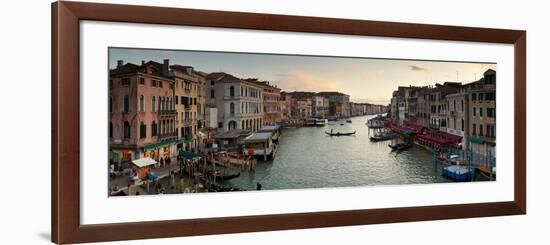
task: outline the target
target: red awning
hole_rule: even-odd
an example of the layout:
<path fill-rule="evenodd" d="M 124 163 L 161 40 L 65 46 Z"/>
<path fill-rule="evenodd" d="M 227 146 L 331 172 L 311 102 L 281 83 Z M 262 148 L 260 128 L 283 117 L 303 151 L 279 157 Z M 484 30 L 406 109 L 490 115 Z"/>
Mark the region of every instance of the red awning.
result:
<path fill-rule="evenodd" d="M 426 143 L 430 143 L 442 145 L 446 145 L 458 143 L 461 141 L 462 137 L 454 135 L 444 132 L 431 132 L 429 133 L 425 133 L 417 136 L 416 139 L 420 141 L 422 141 Z"/>
<path fill-rule="evenodd" d="M 400 125 L 393 123 L 390 124 L 390 127 L 394 132 L 398 133 L 403 134 L 408 131 L 409 132 L 413 132 L 411 133 L 417 134 L 421 133 L 424 128 L 423 126 L 407 122 L 405 123 L 406 124 Z"/>

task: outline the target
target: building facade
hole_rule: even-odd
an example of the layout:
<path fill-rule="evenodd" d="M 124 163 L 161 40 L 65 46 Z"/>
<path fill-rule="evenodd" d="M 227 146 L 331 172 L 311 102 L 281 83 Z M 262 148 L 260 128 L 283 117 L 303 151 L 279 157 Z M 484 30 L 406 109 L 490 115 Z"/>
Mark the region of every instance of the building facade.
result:
<path fill-rule="evenodd" d="M 174 65 L 170 66 L 172 75 L 175 83 L 175 95 L 176 121 L 177 134 L 185 143 L 185 147 L 178 145 L 179 148 L 186 150 L 194 150 L 199 149 L 201 140 L 200 139 L 199 130 L 205 126 L 205 78 L 202 73 L 195 71 L 193 67 L 189 66 Z"/>
<path fill-rule="evenodd" d="M 467 143 L 467 136 L 470 135 L 468 126 L 469 124 L 469 98 L 468 94 L 464 90 L 466 89 L 462 89 L 459 93 L 450 94 L 446 96 L 448 103 L 448 123 L 446 132 L 455 135 L 462 137 L 462 141 L 461 145 L 463 149 L 466 149 Z"/>
<path fill-rule="evenodd" d="M 290 114 L 293 121 L 299 122 L 303 122 L 309 118 L 313 117 L 313 98 L 316 94 L 314 92 L 310 92 L 294 91 L 296 92 L 291 92 L 284 94 L 290 98 Z"/>
<path fill-rule="evenodd" d="M 287 122 L 292 119 L 291 110 L 291 96 L 285 92 L 281 92 L 279 103 L 279 107 L 281 108 L 281 114 L 282 120 L 283 122 Z"/>
<path fill-rule="evenodd" d="M 109 70 L 109 145 L 110 151 L 116 153 L 119 161 L 127 161 L 145 157 L 149 157 L 158 160 L 162 157 L 174 156 L 177 136 L 175 124 L 174 91 L 174 81 L 169 77 L 167 60 L 162 64 L 152 61 L 138 65 L 130 63 L 124 64 L 122 60 L 118 60 L 116 69 Z"/>
<path fill-rule="evenodd" d="M 215 105 L 218 113 L 218 128 L 227 131 L 238 129 L 243 129 L 253 131 L 258 130 L 264 124 L 263 113 L 263 103 L 262 86 L 254 82 L 244 80 L 223 72 L 209 73 L 206 80 L 207 87 L 207 103 L 211 106 Z"/>
<path fill-rule="evenodd" d="M 331 117 L 336 117 L 338 118 L 343 117 L 347 117 L 351 116 L 350 100 L 350 96 L 349 95 L 338 92 L 320 92 L 316 95 L 328 98 L 329 102 L 329 113 Z"/>
<path fill-rule="evenodd" d="M 281 89 L 269 84 L 269 82 L 254 82 L 262 87 L 263 107 L 264 116 L 263 114 L 264 121 L 263 119 L 265 125 L 273 125 L 281 123 L 283 119 L 282 111 L 280 102 L 281 98 Z"/>
<path fill-rule="evenodd" d="M 483 78 L 470 84 L 465 84 L 465 92 L 469 98 L 470 102 L 468 106 L 469 121 L 469 136 L 468 140 L 470 149 L 478 156 L 490 154 L 494 157 L 495 155 L 496 131 L 496 72 L 493 70 L 487 70 L 484 74 Z"/>
<path fill-rule="evenodd" d="M 461 148 L 472 152 L 475 162 L 482 163 L 488 159 L 494 159 L 495 153 L 496 125 L 496 72 L 490 68 L 484 74 L 482 79 L 466 84 L 451 82 L 413 89 L 409 87 L 400 87 L 393 92 L 390 107 L 392 120 L 413 122 L 419 125 L 462 137 Z"/>
<path fill-rule="evenodd" d="M 329 114 L 329 107 L 330 103 L 328 97 L 318 96 L 317 95 L 312 97 L 312 116 L 316 118 L 322 118 L 320 119 L 328 118 Z"/>

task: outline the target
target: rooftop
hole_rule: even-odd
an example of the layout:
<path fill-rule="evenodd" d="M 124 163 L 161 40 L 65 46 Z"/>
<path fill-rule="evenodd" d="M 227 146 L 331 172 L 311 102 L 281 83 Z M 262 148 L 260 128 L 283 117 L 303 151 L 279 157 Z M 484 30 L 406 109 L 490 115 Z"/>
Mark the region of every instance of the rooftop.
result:
<path fill-rule="evenodd" d="M 245 142 L 258 141 L 263 141 L 268 140 L 272 137 L 272 133 L 270 132 L 256 132 L 249 136 L 245 139 Z"/>
<path fill-rule="evenodd" d="M 216 139 L 233 139 L 247 136 L 251 134 L 251 132 L 247 130 L 237 129 L 233 130 L 219 133 L 214 135 L 213 137 Z"/>

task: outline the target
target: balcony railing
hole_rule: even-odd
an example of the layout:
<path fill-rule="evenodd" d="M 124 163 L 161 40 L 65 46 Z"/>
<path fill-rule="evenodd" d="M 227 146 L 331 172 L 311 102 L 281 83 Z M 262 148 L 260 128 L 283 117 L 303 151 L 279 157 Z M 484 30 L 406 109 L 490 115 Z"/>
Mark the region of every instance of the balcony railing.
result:
<path fill-rule="evenodd" d="M 173 132 L 163 133 L 159 134 L 160 139 L 161 138 L 164 138 L 177 137 L 177 132 L 175 131 Z"/>
<path fill-rule="evenodd" d="M 176 114 L 176 110 L 159 110 L 159 114 L 162 115 L 174 115 Z"/>

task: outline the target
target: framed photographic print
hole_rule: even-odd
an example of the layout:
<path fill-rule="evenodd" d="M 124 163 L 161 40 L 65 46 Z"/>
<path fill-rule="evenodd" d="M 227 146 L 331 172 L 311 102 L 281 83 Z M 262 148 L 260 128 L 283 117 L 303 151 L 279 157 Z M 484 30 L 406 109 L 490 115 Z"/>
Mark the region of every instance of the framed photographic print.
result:
<path fill-rule="evenodd" d="M 370 224 L 525 214 L 525 82 L 526 31 L 294 16 L 61 1 L 52 4 L 52 242 L 73 243 Z"/>

